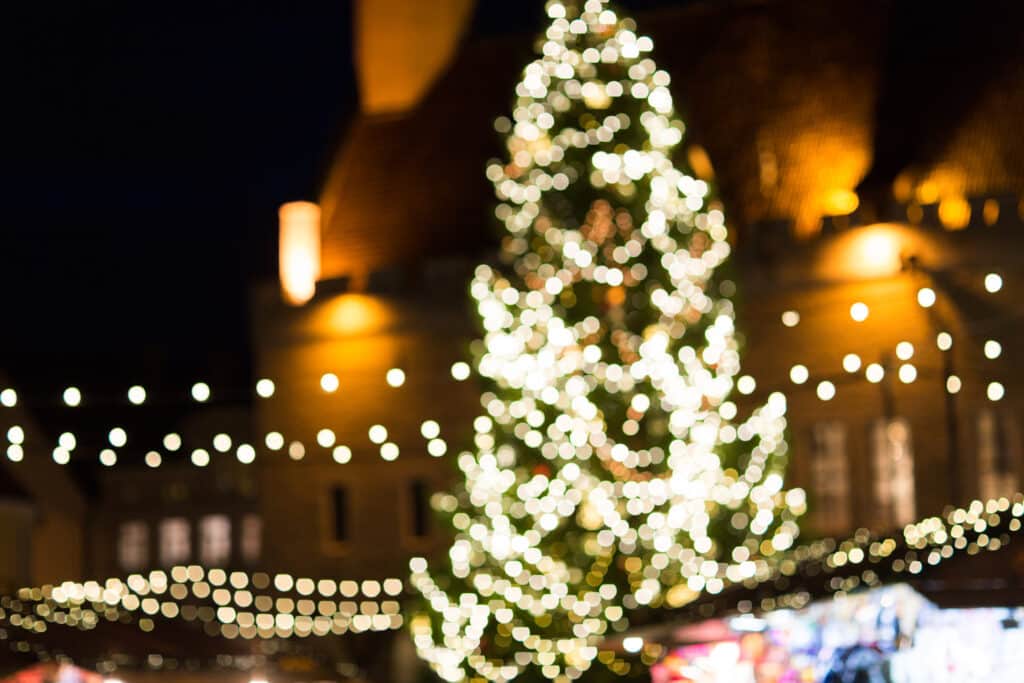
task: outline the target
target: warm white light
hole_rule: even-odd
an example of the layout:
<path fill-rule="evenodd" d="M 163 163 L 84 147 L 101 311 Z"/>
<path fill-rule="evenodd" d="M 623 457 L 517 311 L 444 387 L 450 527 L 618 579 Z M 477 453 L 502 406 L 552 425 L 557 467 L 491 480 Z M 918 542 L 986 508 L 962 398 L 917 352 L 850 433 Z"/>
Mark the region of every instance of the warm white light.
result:
<path fill-rule="evenodd" d="M 451 368 L 451 373 L 453 378 L 458 381 L 465 381 L 470 375 L 471 368 L 467 363 L 459 361 L 453 364 Z"/>
<path fill-rule="evenodd" d="M 25 437 L 23 427 L 15 425 L 8 429 L 7 436 L 8 441 L 13 444 L 22 444 Z"/>
<path fill-rule="evenodd" d="M 198 402 L 205 402 L 210 398 L 211 392 L 210 388 L 205 382 L 196 382 L 191 388 L 191 395 L 194 400 Z"/>
<path fill-rule="evenodd" d="M 276 451 L 284 447 L 284 438 L 282 434 L 275 431 L 266 433 L 265 442 L 268 449 Z"/>
<path fill-rule="evenodd" d="M 380 454 L 383 459 L 387 461 L 392 461 L 398 458 L 400 452 L 398 446 L 390 441 L 381 445 Z"/>
<path fill-rule="evenodd" d="M 624 651 L 631 653 L 639 653 L 643 647 L 644 643 L 643 638 L 638 636 L 628 636 L 623 639 L 622 644 Z"/>
<path fill-rule="evenodd" d="M 73 433 L 65 432 L 58 437 L 58 444 L 67 451 L 71 451 L 75 449 L 77 444 L 77 440 Z"/>
<path fill-rule="evenodd" d="M 127 395 L 129 402 L 135 405 L 140 405 L 145 402 L 147 395 L 146 391 L 141 385 L 135 385 L 129 388 Z"/>
<path fill-rule="evenodd" d="M 146 465 L 152 468 L 158 468 L 162 462 L 162 457 L 158 452 L 154 451 L 149 451 L 145 456 L 144 460 Z"/>
<path fill-rule="evenodd" d="M 127 434 L 123 428 L 116 427 L 111 429 L 108 435 L 108 439 L 111 445 L 117 448 L 123 447 L 127 441 Z"/>
<path fill-rule="evenodd" d="M 913 344 L 907 341 L 900 341 L 896 347 L 896 355 L 899 360 L 909 360 L 914 354 L 914 348 Z"/>
<path fill-rule="evenodd" d="M 929 308 L 935 304 L 936 300 L 936 294 L 933 289 L 926 287 L 919 289 L 917 296 L 917 300 L 920 306 L 925 308 Z"/>
<path fill-rule="evenodd" d="M 62 465 L 67 464 L 70 460 L 70 454 L 67 449 L 58 446 L 52 450 L 52 457 L 55 463 Z"/>
<path fill-rule="evenodd" d="M 984 279 L 984 285 L 986 290 L 990 293 L 994 293 L 1000 291 L 1003 285 L 1003 279 L 998 273 L 988 273 Z"/>
<path fill-rule="evenodd" d="M 389 386 L 398 388 L 403 385 L 406 378 L 405 373 L 402 369 L 396 368 L 390 368 L 386 374 L 386 381 Z"/>
<path fill-rule="evenodd" d="M 333 449 L 332 456 L 335 461 L 340 464 L 344 464 L 350 462 L 352 457 L 352 453 L 350 448 L 341 444 Z"/>
<path fill-rule="evenodd" d="M 320 234 L 321 212 L 319 206 L 310 202 L 290 202 L 282 205 L 279 210 L 279 274 L 282 293 L 285 301 L 293 305 L 301 305 L 309 301 L 315 294 L 316 282 L 320 275 Z"/>
<path fill-rule="evenodd" d="M 323 391 L 330 393 L 334 393 L 339 388 L 340 384 L 339 378 L 333 373 L 328 372 L 323 374 L 320 379 L 320 385 Z"/>
<path fill-rule="evenodd" d="M 741 394 L 750 395 L 756 388 L 756 380 L 751 376 L 745 375 L 738 378 L 736 386 L 738 390 Z"/>
<path fill-rule="evenodd" d="M 14 407 L 17 403 L 17 394 L 14 389 L 8 388 L 0 392 L 0 405 L 9 408 Z"/>
<path fill-rule="evenodd" d="M 236 457 L 239 462 L 245 464 L 250 464 L 255 460 L 256 454 L 254 447 L 246 443 L 244 443 L 239 445 L 236 451 Z"/>
<path fill-rule="evenodd" d="M 373 425 L 368 429 L 368 434 L 371 441 L 376 444 L 381 444 L 386 441 L 388 434 L 387 429 L 381 425 Z"/>
<path fill-rule="evenodd" d="M 953 337 L 947 332 L 940 332 L 936 338 L 936 344 L 939 349 L 943 351 L 947 351 L 953 346 Z"/>
<path fill-rule="evenodd" d="M 987 340 L 984 345 L 984 354 L 987 359 L 997 359 L 1001 354 L 1002 348 L 1000 343 L 994 340 Z"/>
<path fill-rule="evenodd" d="M 117 453 L 111 449 L 102 449 L 99 454 L 99 459 L 102 464 L 107 467 L 113 467 L 117 462 Z"/>
<path fill-rule="evenodd" d="M 256 384 L 256 391 L 259 396 L 263 398 L 268 398 L 274 395 L 275 389 L 275 384 L 272 380 L 264 378 L 259 380 Z"/>
<path fill-rule="evenodd" d="M 950 375 L 946 381 L 946 388 L 947 392 L 951 394 L 955 394 L 959 392 L 962 387 L 962 383 L 959 377 L 955 375 Z"/>
<path fill-rule="evenodd" d="M 305 447 L 300 441 L 292 441 L 288 447 L 288 454 L 290 458 L 297 461 L 305 457 Z"/>
<path fill-rule="evenodd" d="M 70 407 L 76 407 L 80 405 L 82 398 L 80 390 L 75 387 L 67 387 L 63 393 L 63 400 L 66 405 Z"/>
<path fill-rule="evenodd" d="M 167 433 L 164 437 L 162 442 L 164 446 L 164 448 L 170 452 L 176 452 L 182 445 L 182 438 L 176 433 Z"/>
<path fill-rule="evenodd" d="M 809 371 L 804 365 L 798 364 L 793 366 L 790 371 L 790 378 L 793 383 L 798 384 L 803 384 L 809 379 Z"/>
<path fill-rule="evenodd" d="M 831 400 L 836 394 L 836 389 L 833 383 L 827 380 L 819 383 L 816 390 L 817 395 L 820 400 L 825 401 Z"/>
<path fill-rule="evenodd" d="M 325 428 L 318 431 L 316 439 L 319 445 L 324 448 L 330 448 L 335 444 L 336 436 L 332 430 Z"/>
<path fill-rule="evenodd" d="M 1000 401 L 1005 395 L 1005 388 L 1000 382 L 990 382 L 987 387 L 987 396 L 990 401 Z"/>
<path fill-rule="evenodd" d="M 426 420 L 421 425 L 421 434 L 426 439 L 432 439 L 437 437 L 440 433 L 440 426 L 435 420 Z"/>
<path fill-rule="evenodd" d="M 898 370 L 898 377 L 902 383 L 909 384 L 915 381 L 917 377 L 917 371 L 914 365 L 908 363 L 900 366 Z"/>
<path fill-rule="evenodd" d="M 23 460 L 24 454 L 23 447 L 18 444 L 10 444 L 6 450 L 6 454 L 9 460 L 13 462 L 19 462 Z"/>
<path fill-rule="evenodd" d="M 232 441 L 228 434 L 220 433 L 213 438 L 213 446 L 218 452 L 225 453 L 231 449 Z"/>
<path fill-rule="evenodd" d="M 787 310 L 781 314 L 781 320 L 783 325 L 790 328 L 797 326 L 800 321 L 800 314 L 794 310 Z"/>
<path fill-rule="evenodd" d="M 884 369 L 879 363 L 870 363 L 865 370 L 865 375 L 867 380 L 872 383 L 876 383 L 881 382 L 884 377 Z"/>
<path fill-rule="evenodd" d="M 447 445 L 445 441 L 439 438 L 434 438 L 429 441 L 427 445 L 427 450 L 430 455 L 434 457 L 442 457 L 447 451 Z"/>
<path fill-rule="evenodd" d="M 857 372 L 863 363 L 858 355 L 853 353 L 849 353 L 844 356 L 842 363 L 843 367 L 846 372 L 853 373 Z"/>
<path fill-rule="evenodd" d="M 862 322 L 867 319 L 869 312 L 868 306 L 862 302 L 855 302 L 850 309 L 850 315 L 853 320 L 857 322 Z"/>
<path fill-rule="evenodd" d="M 204 467 L 208 465 L 210 461 L 210 455 L 208 451 L 200 448 L 192 451 L 191 456 L 191 462 L 198 467 Z"/>

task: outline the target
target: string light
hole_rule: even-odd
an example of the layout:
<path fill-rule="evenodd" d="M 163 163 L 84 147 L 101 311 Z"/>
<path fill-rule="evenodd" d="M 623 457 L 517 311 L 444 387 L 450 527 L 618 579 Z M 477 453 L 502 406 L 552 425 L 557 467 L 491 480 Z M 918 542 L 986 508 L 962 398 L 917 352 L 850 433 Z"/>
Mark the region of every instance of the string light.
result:
<path fill-rule="evenodd" d="M 996 359 L 1001 355 L 1002 347 L 1000 343 L 994 340 L 987 340 L 984 344 L 984 354 L 987 359 Z"/>
<path fill-rule="evenodd" d="M 947 332 L 940 332 L 936 338 L 936 344 L 939 350 L 947 351 L 952 348 L 953 341 L 952 336 Z"/>
<path fill-rule="evenodd" d="M 256 385 L 256 394 L 262 398 L 269 398 L 274 395 L 276 388 L 275 384 L 272 380 L 264 378 L 259 380 Z"/>
<path fill-rule="evenodd" d="M 849 353 L 844 356 L 842 363 L 844 370 L 849 373 L 856 373 L 861 367 L 862 361 L 858 355 L 853 353 Z"/>
<path fill-rule="evenodd" d="M 0 405 L 11 409 L 17 405 L 17 394 L 15 390 L 10 387 L 0 391 Z"/>
<path fill-rule="evenodd" d="M 936 294 L 934 290 L 925 286 L 919 290 L 917 294 L 917 300 L 920 306 L 924 308 L 930 308 L 936 303 Z"/>
<path fill-rule="evenodd" d="M 76 387 L 69 387 L 64 390 L 62 397 L 65 404 L 70 407 L 78 407 L 81 403 L 82 398 L 80 390 Z"/>
<path fill-rule="evenodd" d="M 885 374 L 884 368 L 879 363 L 870 363 L 865 370 L 865 376 L 868 381 L 872 383 L 877 383 L 881 382 Z"/>
<path fill-rule="evenodd" d="M 997 382 L 992 382 L 988 384 L 986 391 L 987 398 L 991 401 L 996 402 L 1001 400 L 1005 395 L 1005 389 L 1001 383 Z"/>
<path fill-rule="evenodd" d="M 809 371 L 804 365 L 796 364 L 790 370 L 790 379 L 795 384 L 803 384 L 809 379 Z"/>
<path fill-rule="evenodd" d="M 913 344 L 907 341 L 900 341 L 896 347 L 896 355 L 898 359 L 906 361 L 913 357 L 914 353 L 914 348 Z"/>
<path fill-rule="evenodd" d="M 329 393 L 333 393 L 337 391 L 340 385 L 339 377 L 333 373 L 328 372 L 322 375 L 320 381 L 320 385 L 324 392 Z"/>
<path fill-rule="evenodd" d="M 781 316 L 781 320 L 783 325 L 790 328 L 797 326 L 800 321 L 800 315 L 797 311 L 791 310 L 784 311 Z"/>
<path fill-rule="evenodd" d="M 856 322 L 862 322 L 867 319 L 869 312 L 868 306 L 862 302 L 855 302 L 850 309 L 850 318 Z"/>
<path fill-rule="evenodd" d="M 204 382 L 198 382 L 193 384 L 190 391 L 192 398 L 197 402 L 202 403 L 208 401 L 211 395 L 210 387 Z"/>
<path fill-rule="evenodd" d="M 398 368 L 392 368 L 387 371 L 386 376 L 386 381 L 389 386 L 397 388 L 403 385 L 406 379 L 405 372 Z"/>
<path fill-rule="evenodd" d="M 1003 285 L 1003 280 L 1001 276 L 995 273 L 987 273 L 984 279 L 984 286 L 987 292 L 991 293 L 995 293 L 1001 290 Z"/>
<path fill-rule="evenodd" d="M 145 389 L 139 385 L 135 385 L 130 387 L 127 393 L 127 397 L 130 403 L 134 405 L 141 405 L 145 402 L 147 394 Z"/>
<path fill-rule="evenodd" d="M 950 375 L 946 380 L 946 388 L 947 392 L 951 394 L 955 394 L 959 392 L 962 387 L 962 383 L 959 377 L 955 375 Z"/>

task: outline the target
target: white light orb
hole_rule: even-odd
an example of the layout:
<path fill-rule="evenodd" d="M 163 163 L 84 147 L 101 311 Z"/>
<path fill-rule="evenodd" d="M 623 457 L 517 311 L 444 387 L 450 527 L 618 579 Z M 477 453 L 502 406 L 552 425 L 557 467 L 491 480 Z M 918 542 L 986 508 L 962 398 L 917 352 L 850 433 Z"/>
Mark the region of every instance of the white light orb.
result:
<path fill-rule="evenodd" d="M 116 448 L 123 447 L 127 442 L 127 432 L 122 428 L 116 427 L 111 429 L 108 435 L 108 440 L 110 444 Z"/>
<path fill-rule="evenodd" d="M 201 403 L 208 401 L 211 395 L 210 387 L 204 382 L 196 382 L 191 388 L 190 394 L 194 400 Z"/>
<path fill-rule="evenodd" d="M 64 403 L 70 407 L 76 407 L 81 404 L 82 396 L 80 390 L 77 388 L 72 386 L 65 389 L 62 396 Z"/>
<path fill-rule="evenodd" d="M 336 374 L 328 372 L 323 374 L 320 379 L 320 385 L 323 391 L 327 393 L 333 393 L 337 391 L 340 385 L 339 377 Z"/>
<path fill-rule="evenodd" d="M 262 398 L 268 398 L 274 395 L 276 388 L 275 384 L 272 380 L 264 378 L 259 380 L 256 384 L 256 393 Z"/>
<path fill-rule="evenodd" d="M 127 395 L 129 402 L 135 405 L 140 405 L 144 403 L 147 397 L 147 393 L 143 386 L 138 385 L 134 385 L 128 389 Z"/>
<path fill-rule="evenodd" d="M 850 318 L 856 322 L 863 322 L 869 315 L 869 308 L 864 302 L 855 302 L 850 309 Z"/>

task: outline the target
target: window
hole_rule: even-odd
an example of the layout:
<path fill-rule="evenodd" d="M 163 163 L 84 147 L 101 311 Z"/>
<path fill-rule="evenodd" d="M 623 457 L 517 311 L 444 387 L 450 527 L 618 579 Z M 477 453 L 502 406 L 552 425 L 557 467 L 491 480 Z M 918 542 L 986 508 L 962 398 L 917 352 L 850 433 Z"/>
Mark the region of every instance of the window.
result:
<path fill-rule="evenodd" d="M 827 421 L 814 424 L 812 428 L 812 450 L 811 471 L 816 507 L 817 526 L 822 532 L 841 533 L 849 531 L 851 526 L 850 505 L 850 484 L 848 475 L 846 429 L 845 424 L 839 421 Z"/>
<path fill-rule="evenodd" d="M 159 554 L 161 565 L 168 566 L 187 562 L 191 554 L 190 528 L 188 520 L 182 517 L 175 517 L 162 520 L 159 527 L 160 550 Z"/>
<path fill-rule="evenodd" d="M 409 527 L 412 536 L 416 538 L 424 538 L 430 535 L 430 526 L 429 491 L 426 481 L 416 479 L 409 484 L 409 510 L 410 514 Z"/>
<path fill-rule="evenodd" d="M 1015 455 L 1008 430 L 1009 426 L 1003 415 L 988 407 L 979 413 L 977 423 L 979 490 L 982 499 L 987 499 L 1012 496 L 1018 489 L 1018 481 L 1015 464 Z"/>
<path fill-rule="evenodd" d="M 199 534 L 199 554 L 201 563 L 208 567 L 223 567 L 229 563 L 231 555 L 231 523 L 227 515 L 217 514 L 204 516 L 200 521 Z"/>
<path fill-rule="evenodd" d="M 875 501 L 877 514 L 877 522 L 884 528 L 890 529 L 914 522 L 916 512 L 915 501 L 914 463 L 910 425 L 904 418 L 877 420 L 872 427 L 871 440 L 873 455 Z"/>
<path fill-rule="evenodd" d="M 262 535 L 262 520 L 260 516 L 255 514 L 248 514 L 243 517 L 241 525 L 241 533 L 240 546 L 242 561 L 248 564 L 253 564 L 259 561 L 261 555 Z"/>
<path fill-rule="evenodd" d="M 332 519 L 333 541 L 341 543 L 349 540 L 348 497 L 346 488 L 337 486 L 332 489 L 331 499 L 332 509 Z"/>
<path fill-rule="evenodd" d="M 149 530 L 145 522 L 139 521 L 129 521 L 121 524 L 119 528 L 118 543 L 118 560 L 122 569 L 127 570 L 145 569 L 149 562 Z"/>

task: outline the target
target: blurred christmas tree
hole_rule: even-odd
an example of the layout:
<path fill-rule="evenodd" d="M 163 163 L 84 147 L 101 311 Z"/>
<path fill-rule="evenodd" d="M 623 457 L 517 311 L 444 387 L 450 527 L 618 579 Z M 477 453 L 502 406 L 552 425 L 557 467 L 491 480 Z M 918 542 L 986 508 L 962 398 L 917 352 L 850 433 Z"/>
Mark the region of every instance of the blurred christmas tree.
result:
<path fill-rule="evenodd" d="M 446 570 L 432 571 L 421 557 L 411 561 L 412 581 L 428 604 L 411 624 L 419 654 L 446 680 L 577 679 L 598 661 L 616 674 L 627 674 L 631 664 L 598 647 L 603 636 L 626 628 L 635 610 L 679 606 L 705 591 L 718 592 L 727 584 L 767 573 L 780 552 L 792 546 L 804 501 L 802 491 L 783 492 L 785 399 L 778 393 L 744 419 L 729 399 L 740 369 L 731 296 L 736 286 L 718 272 L 730 253 L 724 217 L 707 184 L 673 163 L 672 152 L 682 141 L 684 126 L 674 115 L 668 75 L 649 58 L 653 42 L 601 0 L 576 3 L 557 0 L 548 3 L 549 26 L 539 42 L 540 55 L 522 74 L 511 119 L 498 119 L 497 129 L 507 135 L 508 161 L 487 168 L 500 202 L 495 213 L 507 229 L 500 267 L 480 266 L 471 287 L 485 331 L 475 364 L 488 389 L 481 397 L 485 414 L 475 420 L 475 448 L 457 459 L 465 482 L 435 502 L 455 527 Z"/>

